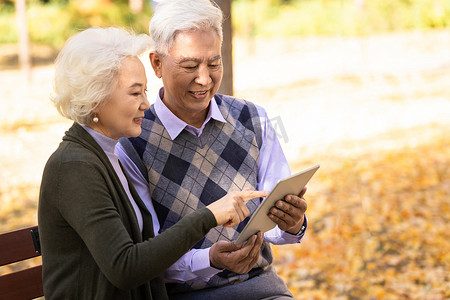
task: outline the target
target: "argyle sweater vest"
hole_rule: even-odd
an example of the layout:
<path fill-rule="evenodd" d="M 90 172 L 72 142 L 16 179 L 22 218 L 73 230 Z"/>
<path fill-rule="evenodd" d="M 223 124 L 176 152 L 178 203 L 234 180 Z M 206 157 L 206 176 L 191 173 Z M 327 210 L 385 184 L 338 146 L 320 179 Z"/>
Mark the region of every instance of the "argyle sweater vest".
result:
<path fill-rule="evenodd" d="M 223 123 L 212 119 L 206 124 L 202 133 L 198 138 L 184 129 L 173 141 L 156 114 L 153 104 L 145 114 L 142 125 L 142 134 L 136 138 L 122 139 L 121 142 L 130 157 L 135 163 L 149 182 L 152 201 L 160 223 L 162 232 L 177 222 L 184 216 L 215 201 L 230 192 L 248 189 L 256 190 L 259 154 L 262 142 L 260 119 L 255 105 L 242 99 L 216 94 L 213 98 L 227 122 Z M 194 282 L 170 285 L 170 292 L 177 292 L 221 286 L 246 280 L 261 273 L 272 263 L 273 257 L 269 243 L 264 242 L 259 260 L 253 269 L 247 274 L 238 274 L 225 270 L 212 277 L 208 283 Z M 206 248 L 220 240 L 233 241 L 248 222 L 248 218 L 235 227 L 215 227 L 193 248 Z M 262 199 L 253 199 L 247 202 L 250 213 L 254 212 Z"/>

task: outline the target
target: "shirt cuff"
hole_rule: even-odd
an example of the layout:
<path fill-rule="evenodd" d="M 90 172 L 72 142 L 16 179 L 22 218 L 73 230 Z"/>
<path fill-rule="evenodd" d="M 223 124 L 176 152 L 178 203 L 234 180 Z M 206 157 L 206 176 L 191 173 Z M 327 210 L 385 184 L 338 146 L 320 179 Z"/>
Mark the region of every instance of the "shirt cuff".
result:
<path fill-rule="evenodd" d="M 283 231 L 282 230 L 281 236 L 283 239 L 290 240 L 295 240 L 299 243 L 302 239 L 305 234 L 308 224 L 308 220 L 305 214 L 303 224 L 300 230 L 297 234 L 293 234 Z"/>
<path fill-rule="evenodd" d="M 201 277 L 207 281 L 212 277 L 218 273 L 222 271 L 222 270 L 212 267 L 210 264 L 209 254 L 210 248 L 205 248 L 207 249 L 198 249 L 193 255 L 191 264 L 192 270 L 195 274 Z"/>

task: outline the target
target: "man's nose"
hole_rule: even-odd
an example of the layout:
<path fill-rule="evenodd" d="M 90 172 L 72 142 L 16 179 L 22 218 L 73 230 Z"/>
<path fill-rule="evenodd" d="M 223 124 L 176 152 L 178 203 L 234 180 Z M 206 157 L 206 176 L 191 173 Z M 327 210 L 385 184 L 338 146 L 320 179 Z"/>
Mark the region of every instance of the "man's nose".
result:
<path fill-rule="evenodd" d="M 211 73 L 208 67 L 206 66 L 200 66 L 198 70 L 198 72 L 197 76 L 195 80 L 196 83 L 204 86 L 208 85 L 212 80 L 211 77 Z"/>

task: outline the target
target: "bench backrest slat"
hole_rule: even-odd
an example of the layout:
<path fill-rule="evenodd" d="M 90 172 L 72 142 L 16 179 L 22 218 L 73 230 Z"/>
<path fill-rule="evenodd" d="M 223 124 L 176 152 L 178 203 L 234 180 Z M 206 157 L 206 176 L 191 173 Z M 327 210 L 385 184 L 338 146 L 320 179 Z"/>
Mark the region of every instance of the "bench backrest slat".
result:
<path fill-rule="evenodd" d="M 42 265 L 4 275 L 0 277 L 0 299 L 31 299 L 43 296 L 42 269 Z"/>
<path fill-rule="evenodd" d="M 40 246 L 37 226 L 36 226 L 1 234 L 0 235 L 0 266 L 6 265 L 35 257 L 40 255 Z M 42 269 L 42 264 L 4 275 L 0 275 L 0 299 L 31 299 L 43 296 Z"/>
<path fill-rule="evenodd" d="M 0 234 L 0 266 L 27 259 L 41 255 L 36 250 L 33 241 L 31 232 L 33 229 L 37 231 L 37 226 L 35 226 L 6 233 Z"/>

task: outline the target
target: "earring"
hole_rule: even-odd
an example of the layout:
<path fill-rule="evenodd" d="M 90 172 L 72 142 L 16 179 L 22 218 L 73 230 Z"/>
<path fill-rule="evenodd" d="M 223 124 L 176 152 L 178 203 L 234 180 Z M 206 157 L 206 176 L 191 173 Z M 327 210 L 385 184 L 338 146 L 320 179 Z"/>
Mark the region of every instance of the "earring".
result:
<path fill-rule="evenodd" d="M 93 120 L 94 123 L 98 123 L 99 119 L 96 114 L 95 114 L 92 120 Z"/>

